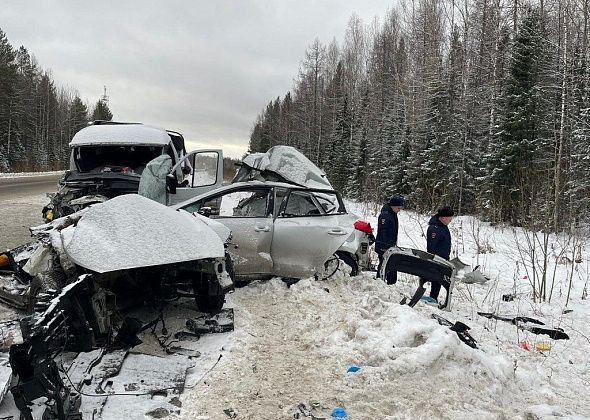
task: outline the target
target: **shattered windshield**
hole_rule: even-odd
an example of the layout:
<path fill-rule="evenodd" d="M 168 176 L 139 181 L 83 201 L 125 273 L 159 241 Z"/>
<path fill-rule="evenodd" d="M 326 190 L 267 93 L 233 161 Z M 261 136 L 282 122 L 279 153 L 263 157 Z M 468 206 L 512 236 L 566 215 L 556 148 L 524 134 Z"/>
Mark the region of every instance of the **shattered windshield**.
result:
<path fill-rule="evenodd" d="M 323 209 L 325 213 L 330 214 L 345 214 L 346 210 L 344 206 L 344 203 L 340 201 L 336 193 L 325 193 L 315 192 L 314 195 L 317 200 Z"/>
<path fill-rule="evenodd" d="M 162 154 L 162 146 L 118 146 L 82 146 L 74 149 L 74 159 L 77 167 L 80 172 L 89 172 L 95 170 L 108 168 L 112 171 L 121 168 L 128 168 L 127 171 L 141 174 L 148 162 Z"/>

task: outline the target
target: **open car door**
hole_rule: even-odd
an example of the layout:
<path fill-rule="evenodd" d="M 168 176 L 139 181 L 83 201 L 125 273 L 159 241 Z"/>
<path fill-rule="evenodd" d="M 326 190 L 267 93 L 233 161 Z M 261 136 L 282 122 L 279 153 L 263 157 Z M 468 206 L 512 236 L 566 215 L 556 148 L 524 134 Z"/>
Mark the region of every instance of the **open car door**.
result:
<path fill-rule="evenodd" d="M 186 200 L 196 196 L 221 187 L 223 182 L 223 154 L 222 150 L 216 149 L 199 149 L 191 152 L 184 156 L 175 164 L 170 172 L 172 174 L 177 173 L 179 168 L 186 177 L 179 184 L 176 189 L 176 193 L 169 195 L 169 205 L 175 204 Z"/>

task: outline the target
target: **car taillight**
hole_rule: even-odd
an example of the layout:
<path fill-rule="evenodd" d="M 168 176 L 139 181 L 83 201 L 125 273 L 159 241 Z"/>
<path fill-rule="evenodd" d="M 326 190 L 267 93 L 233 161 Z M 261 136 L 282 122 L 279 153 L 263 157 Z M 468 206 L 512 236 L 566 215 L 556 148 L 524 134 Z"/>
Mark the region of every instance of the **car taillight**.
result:
<path fill-rule="evenodd" d="M 373 235 L 373 229 L 370 224 L 369 222 L 362 220 L 357 220 L 354 224 L 354 228 L 365 233 L 369 235 Z"/>

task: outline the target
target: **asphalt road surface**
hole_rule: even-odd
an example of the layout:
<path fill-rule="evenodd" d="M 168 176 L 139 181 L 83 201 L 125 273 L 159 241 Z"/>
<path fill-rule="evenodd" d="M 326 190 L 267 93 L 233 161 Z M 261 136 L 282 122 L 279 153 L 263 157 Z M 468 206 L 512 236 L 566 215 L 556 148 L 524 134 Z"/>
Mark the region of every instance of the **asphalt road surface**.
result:
<path fill-rule="evenodd" d="M 29 227 L 45 223 L 42 218 L 41 211 L 44 205 L 48 203 L 47 193 L 57 191 L 57 184 L 61 174 L 53 174 L 28 177 L 6 178 L 0 178 L 0 250 L 7 250 L 27 242 L 30 238 Z"/>

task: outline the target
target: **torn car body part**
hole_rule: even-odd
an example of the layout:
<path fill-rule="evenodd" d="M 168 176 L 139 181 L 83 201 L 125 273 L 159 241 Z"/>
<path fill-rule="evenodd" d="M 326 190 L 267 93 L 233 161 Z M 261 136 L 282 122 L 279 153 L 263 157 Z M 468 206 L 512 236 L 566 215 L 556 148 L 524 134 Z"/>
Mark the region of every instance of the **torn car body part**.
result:
<path fill-rule="evenodd" d="M 322 171 L 304 155 L 296 149 L 290 146 L 279 145 L 271 147 L 266 153 L 253 153 L 246 156 L 242 161 L 238 172 L 231 183 L 255 180 L 266 181 L 275 181 L 292 183 L 304 187 L 314 189 L 332 189 L 332 186 L 328 180 L 326 174 Z"/>
<path fill-rule="evenodd" d="M 452 295 L 454 284 L 454 266 L 448 261 L 438 256 L 421 250 L 397 247 L 391 247 L 384 254 L 381 275 L 381 279 L 387 279 L 390 272 L 402 272 L 420 277 L 418 288 L 407 305 L 414 307 L 426 290 L 424 286 L 428 282 L 438 282 L 446 291 L 446 295 L 445 302 L 438 307 L 442 309 L 450 310 Z"/>
<path fill-rule="evenodd" d="M 437 321 L 441 325 L 449 327 L 451 331 L 455 332 L 460 340 L 471 348 L 478 349 L 477 342 L 468 332 L 470 329 L 470 327 L 463 323 L 459 321 L 453 323 L 447 319 L 437 314 L 431 314 L 431 317 Z"/>
<path fill-rule="evenodd" d="M 565 339 L 569 339 L 569 335 L 560 328 L 552 328 L 548 327 L 541 321 L 534 318 L 523 316 L 503 316 L 492 313 L 484 312 L 477 312 L 479 315 L 489 319 L 502 320 L 500 321 L 508 322 L 514 325 L 519 329 L 531 332 L 537 335 L 547 335 L 551 338 L 556 340 Z"/>

